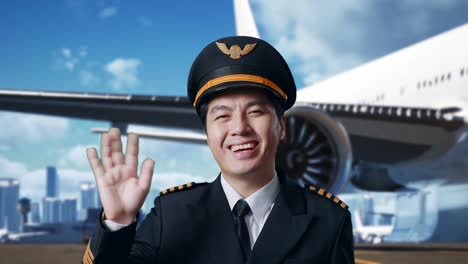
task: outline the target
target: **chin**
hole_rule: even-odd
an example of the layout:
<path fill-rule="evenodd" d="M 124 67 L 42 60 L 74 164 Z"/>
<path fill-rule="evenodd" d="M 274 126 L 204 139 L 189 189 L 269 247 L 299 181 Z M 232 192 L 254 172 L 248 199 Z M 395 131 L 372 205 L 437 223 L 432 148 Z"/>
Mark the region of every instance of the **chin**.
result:
<path fill-rule="evenodd" d="M 261 164 L 253 164 L 254 165 L 235 166 L 237 167 L 226 170 L 232 175 L 235 175 L 241 177 L 246 175 L 258 173 L 259 172 L 261 168 Z"/>

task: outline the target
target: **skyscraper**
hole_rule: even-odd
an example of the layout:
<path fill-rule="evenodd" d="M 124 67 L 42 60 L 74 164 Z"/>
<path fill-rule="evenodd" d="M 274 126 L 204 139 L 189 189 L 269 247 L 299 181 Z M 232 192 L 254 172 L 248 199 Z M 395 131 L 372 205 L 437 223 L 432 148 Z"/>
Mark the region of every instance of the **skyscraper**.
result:
<path fill-rule="evenodd" d="M 48 166 L 47 169 L 47 173 L 46 192 L 46 197 L 58 197 L 58 177 L 56 169 L 54 166 Z"/>
<path fill-rule="evenodd" d="M 85 210 L 89 208 L 96 208 L 96 187 L 94 183 L 86 181 L 87 182 L 80 182 L 80 187 L 81 209 Z"/>
<path fill-rule="evenodd" d="M 76 222 L 77 216 L 77 198 L 66 198 L 62 200 L 61 209 L 61 222 L 64 223 L 72 223 Z"/>
<path fill-rule="evenodd" d="M 57 198 L 51 197 L 45 197 L 43 200 L 43 223 L 60 223 L 61 205 L 61 200 Z"/>
<path fill-rule="evenodd" d="M 31 222 L 34 223 L 38 223 L 42 222 L 40 220 L 39 206 L 39 203 L 35 202 L 31 203 Z"/>
<path fill-rule="evenodd" d="M 11 178 L 0 178 L 0 228 L 6 227 L 10 231 L 15 232 L 19 232 L 20 222 L 20 215 L 17 209 L 17 205 L 19 198 L 19 181 L 15 179 Z"/>

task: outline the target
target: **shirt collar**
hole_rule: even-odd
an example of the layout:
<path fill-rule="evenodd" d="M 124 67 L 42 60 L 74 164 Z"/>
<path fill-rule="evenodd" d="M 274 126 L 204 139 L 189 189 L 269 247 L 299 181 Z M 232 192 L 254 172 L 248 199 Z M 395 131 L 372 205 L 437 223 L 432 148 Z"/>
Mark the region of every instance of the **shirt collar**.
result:
<path fill-rule="evenodd" d="M 270 209 L 273 204 L 276 197 L 279 192 L 280 187 L 278 177 L 275 171 L 273 178 L 264 186 L 249 196 L 245 200 L 249 205 L 255 218 L 258 220 L 263 219 L 268 210 Z M 244 199 L 237 191 L 233 189 L 229 183 L 225 180 L 223 175 L 221 175 L 221 184 L 227 198 L 231 211 L 239 199 Z"/>

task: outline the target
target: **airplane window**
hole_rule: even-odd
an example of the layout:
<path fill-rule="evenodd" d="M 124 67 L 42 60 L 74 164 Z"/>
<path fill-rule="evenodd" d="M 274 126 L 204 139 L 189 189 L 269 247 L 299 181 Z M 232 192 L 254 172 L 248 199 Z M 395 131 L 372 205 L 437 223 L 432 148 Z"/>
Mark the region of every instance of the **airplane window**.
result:
<path fill-rule="evenodd" d="M 421 89 L 420 88 L 421 85 L 419 81 L 417 84 L 417 89 Z"/>
<path fill-rule="evenodd" d="M 451 78 L 451 73 L 448 73 L 447 76 L 447 80 L 448 82 Z"/>
<path fill-rule="evenodd" d="M 444 81 L 445 77 L 443 74 L 440 79 L 442 83 Z"/>
<path fill-rule="evenodd" d="M 423 81 L 422 87 L 425 87 L 426 85 L 426 81 Z"/>
<path fill-rule="evenodd" d="M 428 81 L 428 85 L 429 87 L 433 84 L 432 83 L 431 81 Z"/>
<path fill-rule="evenodd" d="M 460 72 L 460 75 L 463 76 L 464 74 L 464 69 L 462 68 Z"/>
<path fill-rule="evenodd" d="M 436 75 L 434 82 L 436 85 L 438 82 L 438 77 Z"/>

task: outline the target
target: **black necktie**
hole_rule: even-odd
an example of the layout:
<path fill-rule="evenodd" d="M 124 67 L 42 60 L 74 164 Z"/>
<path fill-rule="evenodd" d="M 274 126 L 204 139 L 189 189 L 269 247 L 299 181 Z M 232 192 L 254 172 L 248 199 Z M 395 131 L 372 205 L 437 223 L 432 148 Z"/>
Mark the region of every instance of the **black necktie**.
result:
<path fill-rule="evenodd" d="M 250 240 L 248 231 L 244 216 L 245 217 L 251 210 L 248 204 L 245 200 L 239 200 L 235 205 L 233 209 L 233 214 L 236 230 L 240 243 L 241 247 L 243 251 L 244 261 L 247 259 L 251 251 Z"/>

